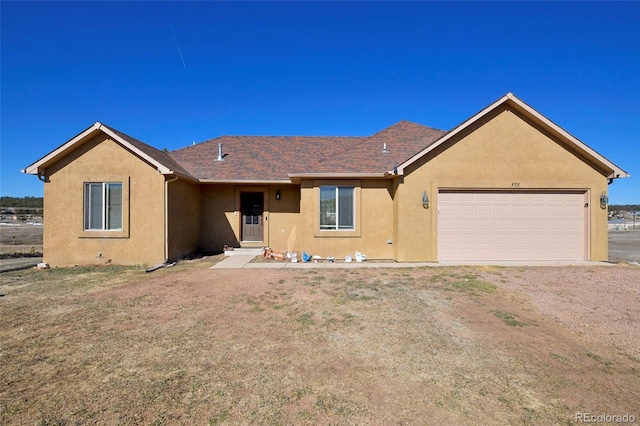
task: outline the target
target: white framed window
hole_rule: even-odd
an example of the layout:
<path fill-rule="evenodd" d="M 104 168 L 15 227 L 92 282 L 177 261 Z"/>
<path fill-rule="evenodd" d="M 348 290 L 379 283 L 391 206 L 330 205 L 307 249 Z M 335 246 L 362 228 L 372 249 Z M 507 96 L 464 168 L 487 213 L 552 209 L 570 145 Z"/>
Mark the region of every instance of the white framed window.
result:
<path fill-rule="evenodd" d="M 320 230 L 355 230 L 355 188 L 348 186 L 320 186 Z"/>
<path fill-rule="evenodd" d="M 123 230 L 123 200 L 122 193 L 123 186 L 121 182 L 85 182 L 84 187 L 84 230 Z"/>

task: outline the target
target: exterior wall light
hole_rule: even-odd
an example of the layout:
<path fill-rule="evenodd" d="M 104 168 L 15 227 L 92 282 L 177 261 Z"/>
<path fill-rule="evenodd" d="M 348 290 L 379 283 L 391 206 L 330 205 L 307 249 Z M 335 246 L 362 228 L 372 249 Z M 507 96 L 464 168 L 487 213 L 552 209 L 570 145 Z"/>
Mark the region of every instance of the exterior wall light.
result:
<path fill-rule="evenodd" d="M 281 198 L 281 194 L 279 190 L 277 190 L 275 194 L 275 196 L 276 200 L 280 200 Z"/>
<path fill-rule="evenodd" d="M 429 198 L 426 192 L 427 191 L 424 191 L 422 197 L 422 204 L 423 208 L 428 209 L 429 207 Z"/>
<path fill-rule="evenodd" d="M 600 197 L 600 205 L 601 209 L 606 209 L 609 201 L 608 197 L 605 192 L 602 192 L 601 196 Z"/>

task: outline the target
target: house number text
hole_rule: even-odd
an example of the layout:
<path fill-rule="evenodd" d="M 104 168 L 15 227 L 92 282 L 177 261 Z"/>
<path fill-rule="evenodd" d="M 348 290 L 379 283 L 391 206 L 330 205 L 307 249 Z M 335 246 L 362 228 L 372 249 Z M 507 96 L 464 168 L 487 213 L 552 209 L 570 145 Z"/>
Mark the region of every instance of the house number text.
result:
<path fill-rule="evenodd" d="M 511 187 L 519 187 L 520 185 L 520 183 L 518 182 L 513 182 L 511 185 Z"/>

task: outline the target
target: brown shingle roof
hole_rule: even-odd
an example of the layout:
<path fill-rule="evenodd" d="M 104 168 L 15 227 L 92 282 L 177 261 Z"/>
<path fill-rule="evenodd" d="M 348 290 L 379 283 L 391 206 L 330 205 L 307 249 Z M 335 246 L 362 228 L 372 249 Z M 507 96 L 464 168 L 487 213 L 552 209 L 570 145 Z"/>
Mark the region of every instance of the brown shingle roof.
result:
<path fill-rule="evenodd" d="M 192 176 L 202 180 L 289 180 L 289 174 L 312 174 L 317 173 L 342 174 L 365 174 L 384 173 L 404 161 L 442 136 L 445 132 L 407 121 L 402 121 L 369 137 L 313 137 L 277 136 L 224 136 L 171 152 L 170 156 Z M 223 145 L 224 161 L 217 161 L 219 142 Z M 384 143 L 387 144 L 388 153 L 382 153 Z"/>
<path fill-rule="evenodd" d="M 184 167 L 177 162 L 167 153 L 159 150 L 143 142 L 102 123 L 103 126 L 131 144 L 144 153 L 159 163 L 172 170 L 178 174 L 187 177 L 194 178 Z"/>
<path fill-rule="evenodd" d="M 326 159 L 317 166 L 317 172 L 332 173 L 383 173 L 391 170 L 396 166 L 409 158 L 416 153 L 433 143 L 446 132 L 407 121 L 401 121 L 363 140 L 353 144 L 348 150 L 337 153 L 330 158 Z M 382 153 L 385 146 L 388 152 Z"/>

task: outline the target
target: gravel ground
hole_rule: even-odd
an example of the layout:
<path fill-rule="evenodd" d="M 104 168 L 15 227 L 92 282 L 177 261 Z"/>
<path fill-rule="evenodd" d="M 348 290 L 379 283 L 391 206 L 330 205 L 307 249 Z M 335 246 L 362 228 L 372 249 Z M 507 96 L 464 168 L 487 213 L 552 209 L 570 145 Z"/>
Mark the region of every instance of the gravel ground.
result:
<path fill-rule="evenodd" d="M 625 261 L 628 262 L 640 262 L 640 230 L 630 230 L 626 231 L 609 231 L 609 260 L 613 262 Z"/>

